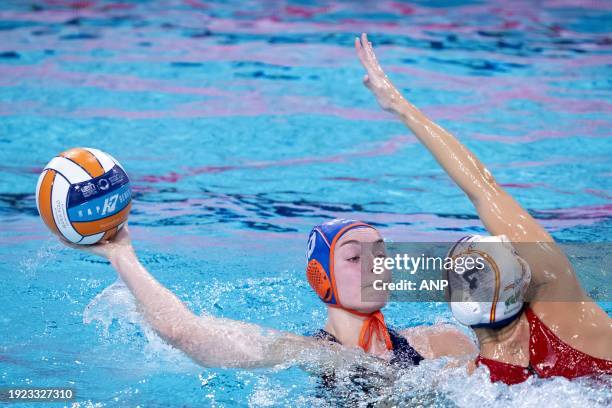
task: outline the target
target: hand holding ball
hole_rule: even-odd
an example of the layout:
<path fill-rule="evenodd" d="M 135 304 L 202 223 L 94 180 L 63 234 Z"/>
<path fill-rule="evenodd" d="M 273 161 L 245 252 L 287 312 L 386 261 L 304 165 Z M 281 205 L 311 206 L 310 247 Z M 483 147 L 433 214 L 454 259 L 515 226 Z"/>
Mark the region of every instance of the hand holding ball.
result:
<path fill-rule="evenodd" d="M 131 206 L 131 191 L 129 179 L 123 168 L 112 156 L 99 150 L 90 148 L 74 148 L 60 154 L 49 162 L 39 177 L 36 192 L 37 207 L 42 219 L 51 231 L 67 241 L 77 244 L 89 245 L 112 239 L 119 229 L 126 223 Z"/>

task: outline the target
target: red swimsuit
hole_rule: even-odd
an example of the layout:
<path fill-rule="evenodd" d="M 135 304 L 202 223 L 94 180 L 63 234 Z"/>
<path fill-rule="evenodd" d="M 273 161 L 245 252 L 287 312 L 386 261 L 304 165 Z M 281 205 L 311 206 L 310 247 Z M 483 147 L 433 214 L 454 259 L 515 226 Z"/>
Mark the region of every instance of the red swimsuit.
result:
<path fill-rule="evenodd" d="M 555 376 L 561 376 L 570 379 L 583 376 L 602 374 L 612 374 L 612 360 L 599 359 L 577 350 L 568 345 L 556 336 L 535 314 L 530 308 L 526 307 L 525 312 L 530 327 L 529 364 L 527 368 L 477 356 L 476 364 L 484 363 L 489 369 L 492 382 L 501 381 L 510 385 L 520 383 L 526 380 L 532 373 L 536 373 L 539 377 L 544 378 Z"/>

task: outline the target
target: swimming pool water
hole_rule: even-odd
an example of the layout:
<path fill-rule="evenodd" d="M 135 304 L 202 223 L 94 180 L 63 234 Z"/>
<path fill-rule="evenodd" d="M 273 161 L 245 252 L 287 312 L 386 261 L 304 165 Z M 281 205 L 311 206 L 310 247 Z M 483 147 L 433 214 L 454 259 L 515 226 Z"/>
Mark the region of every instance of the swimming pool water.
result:
<path fill-rule="evenodd" d="M 3 311 L 0 315 L 0 385 L 74 386 L 79 397 L 74 406 L 332 406 L 343 401 L 321 396 L 315 379 L 295 367 L 248 371 L 201 368 L 165 344 L 142 323 L 130 295 L 106 262 L 62 247 L 45 228 L 37 215 L 34 193 L 38 173 L 52 156 L 73 146 L 89 146 L 104 149 L 120 160 L 132 179 L 135 194 L 130 224 L 137 251 L 150 272 L 197 312 L 238 319 L 297 333 L 313 332 L 325 318 L 325 309 L 310 290 L 304 276 L 306 235 L 313 225 L 333 216 L 353 217 L 377 224 L 386 238 L 398 241 L 451 240 L 467 232 L 484 232 L 472 206 L 403 125 L 381 109 L 361 83 L 363 73 L 351 45 L 356 34 L 368 32 L 383 67 L 411 101 L 474 150 L 502 184 L 561 242 L 608 242 L 612 237 L 611 128 L 612 4 L 603 1 L 551 0 L 541 2 L 441 1 L 300 2 L 106 1 L 3 1 L 0 5 L 0 269 Z M 442 362 L 430 362 L 408 372 L 386 392 L 402 404 L 461 406 L 610 406 L 610 382 L 537 380 L 511 388 L 486 382 L 484 372 L 469 378 L 459 370 L 441 370 Z M 384 312 L 395 328 L 452 320 L 445 304 L 390 304 Z"/>

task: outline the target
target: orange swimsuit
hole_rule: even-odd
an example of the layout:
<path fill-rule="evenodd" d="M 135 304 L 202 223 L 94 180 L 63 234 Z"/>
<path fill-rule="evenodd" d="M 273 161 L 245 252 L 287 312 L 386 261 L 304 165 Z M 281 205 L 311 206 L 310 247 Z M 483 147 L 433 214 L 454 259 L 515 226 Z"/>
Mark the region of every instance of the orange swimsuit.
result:
<path fill-rule="evenodd" d="M 577 350 L 567 344 L 557 337 L 535 314 L 530 308 L 526 307 L 525 312 L 530 327 L 529 366 L 525 367 L 509 364 L 478 356 L 476 361 L 477 365 L 483 364 L 489 367 L 491 382 L 502 381 L 509 385 L 523 382 L 533 373 L 542 378 L 546 378 L 554 376 L 560 376 L 570 379 L 585 376 L 603 374 L 612 374 L 612 360 L 608 360 L 597 358 Z"/>

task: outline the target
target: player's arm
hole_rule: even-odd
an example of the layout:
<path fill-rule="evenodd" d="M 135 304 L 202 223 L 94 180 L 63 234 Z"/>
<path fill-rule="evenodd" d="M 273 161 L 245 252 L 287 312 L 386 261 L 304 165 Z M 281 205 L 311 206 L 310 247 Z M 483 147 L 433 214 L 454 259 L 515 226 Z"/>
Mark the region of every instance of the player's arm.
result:
<path fill-rule="evenodd" d="M 431 120 L 404 98 L 384 73 L 365 34 L 360 38 L 356 38 L 355 45 L 359 58 L 367 73 L 364 79 L 364 84 L 376 97 L 382 108 L 397 115 L 431 153 L 445 171 L 465 193 L 475 206 L 482 221 L 489 232 L 494 235 L 505 234 L 512 242 L 531 242 L 542 241 L 551 242 L 552 238 L 495 180 L 493 176 L 475 155 L 449 132 Z"/>
<path fill-rule="evenodd" d="M 113 241 L 90 246 L 66 244 L 74 248 L 85 251 L 107 258 L 136 299 L 139 310 L 143 315 L 146 321 L 159 336 L 167 342 L 185 353 L 198 364 L 209 367 L 236 367 L 243 368 L 266 367 L 293 362 L 312 371 L 347 360 L 350 356 L 355 357 L 356 352 L 335 347 L 331 343 L 318 341 L 310 338 L 276 330 L 266 329 L 254 324 L 229 319 L 196 315 L 174 294 L 155 279 L 139 261 L 131 244 L 127 226 L 121 229 Z"/>

